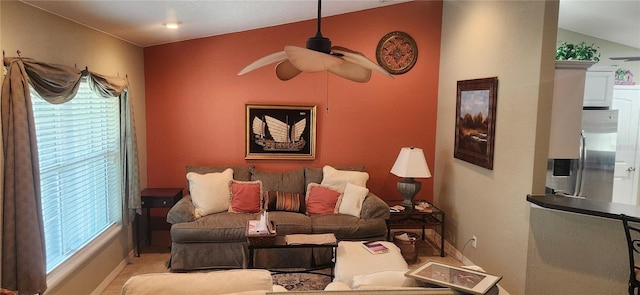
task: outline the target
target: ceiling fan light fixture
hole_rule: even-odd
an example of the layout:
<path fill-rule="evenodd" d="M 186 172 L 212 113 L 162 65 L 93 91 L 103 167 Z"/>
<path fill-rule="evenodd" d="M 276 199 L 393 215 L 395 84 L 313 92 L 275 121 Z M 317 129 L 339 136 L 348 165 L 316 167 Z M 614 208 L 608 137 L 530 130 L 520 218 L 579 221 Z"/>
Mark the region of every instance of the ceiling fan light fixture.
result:
<path fill-rule="evenodd" d="M 180 21 L 175 21 L 173 22 L 166 22 L 161 25 L 165 26 L 167 28 L 172 29 L 176 29 L 183 23 Z"/>
<path fill-rule="evenodd" d="M 328 54 L 331 52 L 331 42 L 329 38 L 323 37 L 321 33 L 317 32 L 315 36 L 308 39 L 306 43 L 306 48 L 309 49 Z"/>

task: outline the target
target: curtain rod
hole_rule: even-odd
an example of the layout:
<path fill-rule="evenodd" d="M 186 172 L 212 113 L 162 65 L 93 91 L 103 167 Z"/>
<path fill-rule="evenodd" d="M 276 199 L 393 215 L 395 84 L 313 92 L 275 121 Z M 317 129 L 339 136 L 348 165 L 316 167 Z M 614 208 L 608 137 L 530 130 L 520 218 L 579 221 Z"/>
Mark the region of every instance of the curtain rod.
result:
<path fill-rule="evenodd" d="M 19 58 L 22 58 L 22 54 L 21 50 L 17 49 L 16 52 Z M 3 64 L 4 62 L 5 54 L 5 50 L 2 50 Z M 89 66 L 85 66 L 85 68 L 83 72 L 89 72 L 88 67 Z M 128 80 L 128 74 L 125 74 L 125 79 Z M 74 64 L 74 68 L 78 69 L 77 68 L 77 64 Z M 117 74 L 117 77 L 120 77 L 119 71 Z"/>

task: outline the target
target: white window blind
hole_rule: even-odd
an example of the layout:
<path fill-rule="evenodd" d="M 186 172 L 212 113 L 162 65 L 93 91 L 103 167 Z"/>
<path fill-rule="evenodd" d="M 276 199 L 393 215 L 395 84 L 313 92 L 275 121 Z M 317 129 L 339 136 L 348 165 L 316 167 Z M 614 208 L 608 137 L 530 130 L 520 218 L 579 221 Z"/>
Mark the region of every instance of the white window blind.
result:
<path fill-rule="evenodd" d="M 45 235 L 47 274 L 107 229 L 121 220 L 121 187 L 119 129 L 119 100 L 115 98 L 101 98 L 90 91 L 87 83 L 83 81 L 75 98 L 64 104 L 51 104 L 40 98 L 36 92 L 31 89 L 39 156 L 43 219 Z"/>

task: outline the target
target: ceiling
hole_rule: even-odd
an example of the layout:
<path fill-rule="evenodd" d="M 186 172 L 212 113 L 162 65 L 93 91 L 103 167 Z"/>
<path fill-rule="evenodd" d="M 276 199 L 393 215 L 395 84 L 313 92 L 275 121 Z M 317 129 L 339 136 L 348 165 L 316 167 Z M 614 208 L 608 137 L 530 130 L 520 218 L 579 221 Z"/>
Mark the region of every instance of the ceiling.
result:
<path fill-rule="evenodd" d="M 137 45 L 143 47 L 254 29 L 317 18 L 317 0 L 218 0 L 174 1 L 94 0 L 72 1 L 54 0 L 19 0 L 23 2 Z M 562 0 L 560 4 L 559 27 L 584 34 L 634 47 L 640 48 L 640 0 L 602 0 L 598 1 L 578 0 Z M 329 16 L 396 4 L 414 0 L 323 0 L 322 5 L 322 16 Z M 167 29 L 161 24 L 176 21 L 182 22 L 180 29 Z"/>

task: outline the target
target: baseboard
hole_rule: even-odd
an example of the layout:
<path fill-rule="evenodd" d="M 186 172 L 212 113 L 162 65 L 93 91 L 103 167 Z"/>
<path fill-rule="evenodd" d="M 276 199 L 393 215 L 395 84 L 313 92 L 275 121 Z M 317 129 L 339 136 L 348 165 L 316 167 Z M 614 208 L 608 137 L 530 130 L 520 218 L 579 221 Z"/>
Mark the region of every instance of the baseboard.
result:
<path fill-rule="evenodd" d="M 114 269 L 96 288 L 90 295 L 98 295 L 102 294 L 124 269 L 125 267 L 132 258 L 134 256 L 134 252 L 133 250 L 129 252 L 128 256 L 123 259 Z"/>
<path fill-rule="evenodd" d="M 445 254 L 451 256 L 462 263 L 464 265 L 476 265 L 472 261 L 465 257 L 463 257 L 462 253 L 452 245 L 445 239 L 444 248 Z M 434 241 L 440 241 L 441 235 L 432 229 L 425 229 L 425 236 L 429 237 L 433 237 Z M 399 231 L 397 230 L 413 232 L 420 234 L 420 230 L 412 229 L 395 229 L 392 231 Z"/>

